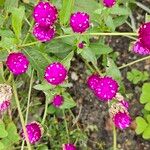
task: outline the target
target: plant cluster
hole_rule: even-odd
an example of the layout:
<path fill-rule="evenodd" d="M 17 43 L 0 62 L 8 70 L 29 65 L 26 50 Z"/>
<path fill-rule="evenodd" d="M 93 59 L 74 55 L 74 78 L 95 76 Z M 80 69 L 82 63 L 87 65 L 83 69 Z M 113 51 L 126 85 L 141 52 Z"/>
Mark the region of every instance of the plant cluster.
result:
<path fill-rule="evenodd" d="M 87 137 L 86 132 L 79 123 L 71 109 L 75 107 L 76 103 L 72 98 L 67 89 L 70 87 L 69 80 L 69 71 L 73 57 L 76 55 L 81 58 L 87 67 L 88 76 L 85 82 L 89 88 L 100 102 L 104 103 L 108 103 L 108 109 L 110 117 L 113 123 L 114 143 L 113 148 L 116 150 L 116 128 L 123 130 L 129 127 L 132 121 L 129 111 L 129 104 L 126 98 L 124 88 L 122 81 L 120 69 L 124 68 L 133 64 L 150 58 L 150 45 L 149 41 L 150 37 L 150 22 L 143 23 L 140 27 L 138 33 L 134 32 L 117 32 L 116 28 L 126 22 L 127 18 L 131 13 L 130 4 L 135 4 L 135 1 L 107 0 L 98 1 L 84 0 L 63 0 L 62 2 L 58 0 L 46 1 L 29 1 L 7 0 L 0 3 L 2 16 L 0 16 L 0 34 L 1 38 L 0 43 L 0 112 L 1 116 L 0 123 L 0 149 L 14 149 L 18 146 L 21 150 L 26 148 L 30 150 L 33 149 L 59 149 L 68 150 L 85 149 L 87 145 Z M 122 66 L 118 68 L 113 59 L 114 54 L 112 48 L 105 44 L 105 36 L 125 36 L 134 40 L 132 48 L 132 53 L 146 56 L 131 63 Z M 146 115 L 146 121 L 140 117 L 136 118 L 137 124 L 137 128 L 136 132 L 139 134 L 143 133 L 143 137 L 146 139 L 150 138 L 150 117 Z M 128 79 L 135 84 L 141 80 L 148 80 L 148 75 L 134 70 L 132 73 L 128 73 Z M 146 103 L 145 108 L 148 112 L 150 107 L 149 84 L 144 84 L 141 99 L 141 103 Z M 136 76 L 141 76 L 139 81 Z M 22 124 L 18 123 L 19 119 Z"/>

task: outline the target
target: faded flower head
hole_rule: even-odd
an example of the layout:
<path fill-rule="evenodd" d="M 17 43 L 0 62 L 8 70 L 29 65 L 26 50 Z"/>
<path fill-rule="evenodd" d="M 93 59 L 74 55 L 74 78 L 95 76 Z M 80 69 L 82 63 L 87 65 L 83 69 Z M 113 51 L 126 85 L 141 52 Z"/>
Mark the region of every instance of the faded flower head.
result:
<path fill-rule="evenodd" d="M 6 64 L 9 69 L 14 75 L 18 75 L 22 74 L 26 72 L 28 68 L 29 62 L 27 58 L 23 53 L 19 52 L 13 52 L 12 54 L 11 52 L 7 58 Z"/>
<path fill-rule="evenodd" d="M 105 76 L 106 77 L 101 77 L 98 82 L 98 86 L 97 84 L 95 91 L 95 94 L 100 100 L 107 101 L 111 100 L 115 97 L 117 92 L 118 92 L 118 88 L 119 86 L 117 82 L 113 79 L 111 77 Z"/>
<path fill-rule="evenodd" d="M 86 31 L 89 27 L 90 26 L 89 15 L 87 13 L 83 12 L 77 12 L 73 14 L 72 14 L 70 18 L 70 25 L 73 31 L 77 33 L 82 33 Z"/>
<path fill-rule="evenodd" d="M 59 95 L 55 95 L 52 101 L 52 104 L 53 106 L 58 108 L 63 104 L 64 100 L 63 96 Z"/>
<path fill-rule="evenodd" d="M 40 2 L 34 7 L 33 16 L 36 23 L 40 24 L 40 26 L 44 26 L 44 27 L 48 26 L 52 26 L 54 24 L 58 17 L 58 13 L 56 8 L 55 6 L 48 2 Z"/>
<path fill-rule="evenodd" d="M 51 64 L 46 67 L 45 72 L 44 78 L 51 84 L 54 85 L 58 85 L 62 83 L 66 79 L 67 75 L 67 71 L 65 67 L 63 66 L 64 65 L 58 62 L 55 62 Z"/>
<path fill-rule="evenodd" d="M 36 23 L 33 29 L 33 34 L 37 39 L 38 40 L 42 42 L 44 42 L 51 41 L 55 36 L 55 28 L 52 26 L 45 27 L 41 26 L 37 23 Z"/>
<path fill-rule="evenodd" d="M 75 146 L 73 145 L 75 144 L 63 144 L 63 150 L 77 150 Z"/>
<path fill-rule="evenodd" d="M 10 103 L 12 96 L 12 89 L 10 85 L 4 84 L 0 84 L 0 112 L 5 111 L 7 108 L 8 110 L 9 105 L 10 107 Z"/>
<path fill-rule="evenodd" d="M 43 128 L 42 127 L 38 122 L 34 121 L 35 122 L 32 122 L 26 125 L 26 129 L 28 136 L 29 142 L 32 144 L 34 144 L 40 140 L 42 136 L 43 132 Z M 24 133 L 22 129 L 21 132 L 21 136 L 25 139 Z"/>

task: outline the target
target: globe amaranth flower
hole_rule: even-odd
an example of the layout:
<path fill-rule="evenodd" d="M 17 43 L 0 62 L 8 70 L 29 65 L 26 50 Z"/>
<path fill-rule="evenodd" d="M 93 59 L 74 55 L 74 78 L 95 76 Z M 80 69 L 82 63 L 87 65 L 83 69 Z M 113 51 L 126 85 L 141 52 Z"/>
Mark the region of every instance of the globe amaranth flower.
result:
<path fill-rule="evenodd" d="M 88 87 L 92 90 L 95 90 L 97 88 L 100 78 L 101 77 L 97 74 L 92 74 L 92 75 L 88 77 L 87 83 Z"/>
<path fill-rule="evenodd" d="M 9 105 L 10 107 L 10 103 L 12 96 L 12 90 L 11 86 L 10 86 L 6 84 L 0 84 L 0 112 L 2 112 L 8 109 Z"/>
<path fill-rule="evenodd" d="M 110 117 L 111 117 L 113 121 L 115 126 L 120 129 L 124 129 L 130 126 L 131 122 L 131 118 L 128 111 L 126 107 L 120 103 L 113 103 L 110 108 L 109 111 Z"/>
<path fill-rule="evenodd" d="M 116 0 L 103 0 L 103 2 L 104 6 L 109 8 L 114 6 L 116 2 Z"/>
<path fill-rule="evenodd" d="M 40 24 L 40 26 L 45 26 L 43 27 L 48 26 L 52 26 L 56 21 L 58 17 L 58 13 L 56 8 L 55 6 L 48 2 L 40 2 L 34 7 L 33 16 L 36 23 Z"/>
<path fill-rule="evenodd" d="M 149 35 L 150 29 L 150 22 L 146 23 L 145 23 L 142 25 L 141 26 L 139 30 L 139 34 L 138 39 L 134 45 L 133 48 L 133 52 L 134 52 L 141 55 L 150 55 L 150 41 L 149 43 L 150 39 L 150 33 Z"/>
<path fill-rule="evenodd" d="M 38 40 L 42 42 L 46 42 L 52 40 L 55 36 L 55 28 L 53 26 L 49 26 L 45 27 L 41 26 L 37 23 L 36 23 L 33 29 L 33 34 Z"/>
<path fill-rule="evenodd" d="M 83 49 L 84 47 L 84 43 L 82 42 L 81 41 L 78 45 L 79 50 L 80 49 Z"/>
<path fill-rule="evenodd" d="M 12 52 L 14 53 L 10 53 L 7 58 L 6 64 L 9 69 L 14 75 L 18 75 L 22 74 L 26 72 L 28 68 L 29 62 L 27 58 L 23 53 L 19 52 Z"/>
<path fill-rule="evenodd" d="M 55 95 L 52 101 L 52 105 L 57 108 L 58 108 L 63 104 L 64 100 L 63 96 L 59 95 Z"/>
<path fill-rule="evenodd" d="M 117 92 L 118 92 L 118 88 L 119 86 L 117 82 L 113 79 L 111 77 L 105 76 L 106 77 L 101 77 L 99 80 L 94 92 L 95 92 L 95 94 L 100 100 L 107 101 L 111 100 L 115 97 Z"/>
<path fill-rule="evenodd" d="M 124 100 L 120 101 L 120 103 L 121 104 L 127 109 L 129 108 L 129 102 L 127 100 Z"/>
<path fill-rule="evenodd" d="M 50 84 L 54 85 L 58 85 L 62 83 L 66 79 L 67 75 L 67 71 L 65 67 L 63 66 L 64 65 L 58 62 L 53 62 L 55 63 L 52 63 L 46 67 L 44 77 Z"/>
<path fill-rule="evenodd" d="M 63 144 L 63 150 L 77 150 L 74 144 Z"/>
<path fill-rule="evenodd" d="M 88 14 L 84 12 L 77 12 L 73 14 L 72 14 L 70 18 L 70 25 L 73 31 L 77 33 L 83 33 L 84 32 L 89 28 L 90 24 L 89 18 L 90 18 Z"/>
<path fill-rule="evenodd" d="M 37 122 L 33 121 L 35 122 L 32 122 L 26 125 L 26 129 L 29 141 L 31 144 L 35 144 L 37 142 L 41 139 L 43 133 L 43 129 L 41 125 Z M 25 136 L 23 130 L 21 130 L 21 134 L 20 134 L 25 140 Z"/>

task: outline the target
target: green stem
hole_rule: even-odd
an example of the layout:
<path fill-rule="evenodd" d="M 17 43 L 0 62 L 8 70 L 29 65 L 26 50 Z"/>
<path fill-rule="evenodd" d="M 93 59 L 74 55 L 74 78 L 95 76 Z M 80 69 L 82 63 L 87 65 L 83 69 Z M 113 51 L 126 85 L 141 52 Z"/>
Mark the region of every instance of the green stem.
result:
<path fill-rule="evenodd" d="M 130 38 L 132 36 L 136 36 L 139 34 L 137 33 L 124 32 L 118 33 L 119 32 L 116 32 L 112 33 L 84 33 L 80 35 L 89 36 L 125 36 Z M 40 41 L 36 41 L 29 43 L 20 45 L 19 47 L 25 47 L 34 45 L 40 43 Z M 65 37 L 79 36 L 79 34 L 71 34 L 69 35 L 64 35 L 56 37 L 54 38 L 56 39 L 67 38 Z"/>
<path fill-rule="evenodd" d="M 66 119 L 65 111 L 63 110 L 62 109 L 63 113 L 64 121 L 66 130 L 68 141 L 69 144 L 70 142 L 70 140 L 68 127 Z"/>
<path fill-rule="evenodd" d="M 113 150 L 117 150 L 117 138 L 116 129 L 115 125 L 113 125 Z"/>
<path fill-rule="evenodd" d="M 43 118 L 41 124 L 44 124 L 46 119 L 48 106 L 48 99 L 46 97 L 45 104 L 45 108 Z"/>
<path fill-rule="evenodd" d="M 150 9 L 146 6 L 139 2 L 135 2 L 137 6 L 141 8 L 146 11 L 146 12 L 150 14 Z"/>
<path fill-rule="evenodd" d="M 25 122 L 22 114 L 20 105 L 17 92 L 16 86 L 14 80 L 13 81 L 13 91 L 16 102 L 17 107 L 19 115 L 23 130 L 27 144 L 28 150 L 31 150 L 31 145 L 30 145 L 27 133 L 25 125 Z"/>
<path fill-rule="evenodd" d="M 126 64 L 119 67 L 119 69 L 122 69 L 137 63 L 145 60 L 150 59 L 150 56 L 145 56 L 147 57 L 144 57 L 140 59 L 134 61 Z"/>
<path fill-rule="evenodd" d="M 93 63 L 92 62 L 93 66 L 99 75 L 102 76 L 102 74 L 98 67 Z"/>

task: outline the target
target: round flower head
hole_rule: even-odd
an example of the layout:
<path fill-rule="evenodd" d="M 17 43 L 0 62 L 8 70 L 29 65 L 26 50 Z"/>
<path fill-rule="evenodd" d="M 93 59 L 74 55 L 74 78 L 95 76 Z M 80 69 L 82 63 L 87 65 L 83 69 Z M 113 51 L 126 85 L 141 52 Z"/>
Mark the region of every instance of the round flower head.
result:
<path fill-rule="evenodd" d="M 55 95 L 52 101 L 53 106 L 58 108 L 63 104 L 64 100 L 63 96 L 59 95 Z"/>
<path fill-rule="evenodd" d="M 27 58 L 23 53 L 19 52 L 13 52 L 15 53 L 10 53 L 8 57 L 7 58 L 6 64 L 10 71 L 15 75 L 17 75 L 22 74 L 26 72 L 28 68 L 29 62 Z"/>
<path fill-rule="evenodd" d="M 40 24 L 36 23 L 33 30 L 33 34 L 38 40 L 42 42 L 46 42 L 52 40 L 54 38 L 55 34 L 55 30 L 53 26 L 44 27 L 39 25 Z"/>
<path fill-rule="evenodd" d="M 77 12 L 73 14 L 72 14 L 70 18 L 70 25 L 73 31 L 77 33 L 82 33 L 86 31 L 89 27 L 90 26 L 89 15 L 87 13 L 81 12 Z"/>
<path fill-rule="evenodd" d="M 150 52 L 150 41 L 149 43 L 150 39 L 150 33 L 149 35 L 150 31 L 150 22 L 146 23 L 145 23 L 142 25 L 141 26 L 139 30 L 139 39 L 142 44 L 144 48 L 147 48 Z"/>
<path fill-rule="evenodd" d="M 104 6 L 109 8 L 115 5 L 116 1 L 117 0 L 103 0 L 103 2 Z"/>
<path fill-rule="evenodd" d="M 55 62 L 51 64 L 46 67 L 45 72 L 44 78 L 51 84 L 54 85 L 58 85 L 62 83 L 66 78 L 67 74 L 67 70 L 66 69 L 62 64 L 58 62 Z"/>
<path fill-rule="evenodd" d="M 138 41 L 134 44 L 133 48 L 133 52 L 140 55 L 150 55 L 150 49 L 149 49 L 145 47 L 144 47 L 143 43 L 142 43 L 139 41 Z"/>
<path fill-rule="evenodd" d="M 6 84 L 0 84 L 0 112 L 5 111 L 7 108 L 8 110 L 8 108 L 10 105 L 10 103 L 12 95 L 12 90 L 11 86 L 10 86 Z"/>
<path fill-rule="evenodd" d="M 128 113 L 124 112 L 119 112 L 115 114 L 113 118 L 113 121 L 116 127 L 118 127 L 120 129 L 124 129 L 128 127 L 129 127 L 129 126 L 131 123 L 131 118 Z"/>
<path fill-rule="evenodd" d="M 106 101 L 111 100 L 115 97 L 117 92 L 118 92 L 118 84 L 115 80 L 110 77 L 103 77 L 99 79 L 99 82 L 95 90 L 95 95 L 101 100 L 102 100 Z"/>
<path fill-rule="evenodd" d="M 81 41 L 78 45 L 79 50 L 80 49 L 83 49 L 84 47 L 84 43 L 82 42 Z"/>
<path fill-rule="evenodd" d="M 43 129 L 41 125 L 37 122 L 33 122 L 31 123 L 26 125 L 26 129 L 29 141 L 31 144 L 35 144 L 37 142 L 41 139 L 43 133 Z M 21 136 L 25 139 L 24 133 L 22 129 L 21 132 Z"/>
<path fill-rule="evenodd" d="M 87 83 L 88 87 L 92 90 L 95 90 L 96 89 L 100 79 L 100 76 L 98 74 L 94 74 L 90 76 L 89 77 L 87 81 Z"/>
<path fill-rule="evenodd" d="M 56 7 L 51 4 L 52 3 L 46 2 L 39 2 L 34 8 L 33 15 L 35 22 L 40 24 L 40 26 L 45 26 L 43 27 L 48 26 L 50 26 L 54 24 L 57 19 L 58 15 L 58 13 Z"/>
<path fill-rule="evenodd" d="M 77 150 L 75 146 L 72 144 L 63 144 L 63 150 Z"/>

